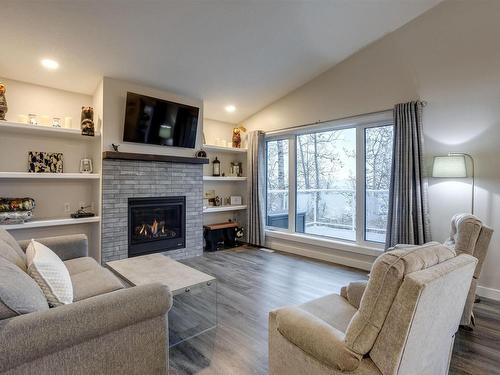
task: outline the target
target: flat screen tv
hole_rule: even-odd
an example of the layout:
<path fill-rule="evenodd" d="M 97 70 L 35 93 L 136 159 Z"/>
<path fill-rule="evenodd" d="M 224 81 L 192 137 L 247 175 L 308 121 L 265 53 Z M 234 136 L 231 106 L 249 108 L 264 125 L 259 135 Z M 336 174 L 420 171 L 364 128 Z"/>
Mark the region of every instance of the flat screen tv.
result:
<path fill-rule="evenodd" d="M 199 108 L 195 107 L 138 94 L 127 92 L 126 107 L 123 141 L 128 142 L 188 148 L 195 148 L 199 112 Z"/>

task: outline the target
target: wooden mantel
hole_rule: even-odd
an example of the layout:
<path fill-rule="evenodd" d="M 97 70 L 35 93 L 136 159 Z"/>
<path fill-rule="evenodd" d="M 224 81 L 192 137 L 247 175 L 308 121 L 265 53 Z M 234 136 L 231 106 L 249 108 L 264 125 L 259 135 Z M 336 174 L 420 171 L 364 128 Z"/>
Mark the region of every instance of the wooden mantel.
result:
<path fill-rule="evenodd" d="M 177 163 L 198 164 L 209 164 L 209 158 L 185 157 L 180 156 L 162 155 L 149 154 L 133 153 L 123 152 L 107 151 L 103 151 L 103 159 L 133 160 L 140 161 L 148 161 L 171 162 Z"/>

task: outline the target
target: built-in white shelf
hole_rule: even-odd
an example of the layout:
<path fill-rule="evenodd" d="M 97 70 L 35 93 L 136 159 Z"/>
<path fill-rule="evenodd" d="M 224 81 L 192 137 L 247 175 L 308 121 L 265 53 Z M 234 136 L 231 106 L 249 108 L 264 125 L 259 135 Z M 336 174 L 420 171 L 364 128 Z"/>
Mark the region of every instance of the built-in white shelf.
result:
<path fill-rule="evenodd" d="M 223 177 L 211 176 L 203 176 L 203 180 L 206 181 L 246 181 L 247 179 L 247 177 L 239 177 L 227 176 Z"/>
<path fill-rule="evenodd" d="M 224 212 L 229 211 L 233 211 L 244 210 L 248 207 L 245 205 L 225 205 L 227 206 L 210 207 L 204 208 L 203 211 L 205 213 Z"/>
<path fill-rule="evenodd" d="M 17 172 L 0 172 L 0 179 L 54 179 L 61 180 L 65 179 L 72 180 L 97 180 L 100 178 L 100 174 L 70 173 L 39 173 Z"/>
<path fill-rule="evenodd" d="M 0 227 L 7 230 L 11 230 L 35 228 L 61 226 L 81 224 L 94 223 L 100 222 L 100 216 L 93 216 L 95 217 L 79 218 L 47 219 L 34 219 L 30 221 L 20 224 L 8 224 L 0 225 Z"/>
<path fill-rule="evenodd" d="M 80 129 L 61 128 L 57 128 L 48 126 L 36 125 L 4 121 L 0 121 L 0 132 L 6 132 L 22 134 L 33 134 L 41 136 L 51 137 L 55 137 L 67 139 L 75 139 L 89 141 L 95 140 L 100 138 L 100 133 L 96 131 L 95 136 L 83 136 Z"/>
<path fill-rule="evenodd" d="M 239 153 L 244 153 L 248 152 L 246 148 L 241 148 L 227 147 L 212 145 L 204 144 L 202 147 L 203 150 L 210 152 L 220 152 Z"/>

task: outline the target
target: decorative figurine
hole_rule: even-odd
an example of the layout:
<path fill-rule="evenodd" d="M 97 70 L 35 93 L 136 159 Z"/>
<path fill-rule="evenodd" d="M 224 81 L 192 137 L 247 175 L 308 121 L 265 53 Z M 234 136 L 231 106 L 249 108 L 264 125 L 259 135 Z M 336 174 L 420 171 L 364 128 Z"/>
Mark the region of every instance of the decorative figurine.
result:
<path fill-rule="evenodd" d="M 81 134 L 87 136 L 93 136 L 95 135 L 94 130 L 94 121 L 93 119 L 94 115 L 94 111 L 92 107 L 87 107 L 83 106 L 82 108 L 81 115 Z"/>
<path fill-rule="evenodd" d="M 112 143 L 111 145 L 113 149 L 115 152 L 119 152 L 119 147 L 120 145 Z"/>
<path fill-rule="evenodd" d="M 243 126 L 239 126 L 241 127 L 233 128 L 232 141 L 232 147 L 235 148 L 241 148 L 241 132 L 246 132 L 246 128 L 243 127 Z"/>
<path fill-rule="evenodd" d="M 0 83 L 0 120 L 5 120 L 6 112 L 7 114 L 8 108 L 7 101 L 5 96 L 6 88 L 4 84 Z"/>

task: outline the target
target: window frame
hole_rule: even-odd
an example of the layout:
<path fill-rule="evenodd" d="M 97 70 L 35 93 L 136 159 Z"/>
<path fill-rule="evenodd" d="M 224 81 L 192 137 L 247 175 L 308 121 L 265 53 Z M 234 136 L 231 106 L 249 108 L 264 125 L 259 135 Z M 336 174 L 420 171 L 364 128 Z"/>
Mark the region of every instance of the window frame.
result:
<path fill-rule="evenodd" d="M 310 237 L 317 241 L 328 243 L 336 242 L 346 244 L 351 244 L 364 248 L 383 249 L 384 244 L 365 240 L 366 208 L 366 163 L 365 156 L 366 129 L 394 125 L 392 111 L 385 111 L 376 113 L 323 122 L 266 133 L 265 140 L 266 153 L 265 170 L 266 181 L 265 208 L 266 217 L 265 224 L 265 230 L 294 236 Z M 297 155 L 296 151 L 297 141 L 297 136 L 312 133 L 333 130 L 349 129 L 356 128 L 356 188 L 355 192 L 356 202 L 356 220 L 355 241 L 339 238 L 296 232 L 297 182 Z M 268 195 L 267 172 L 267 153 L 268 141 L 288 140 L 288 174 L 289 178 L 288 185 L 288 228 L 267 226 L 267 199 Z"/>

